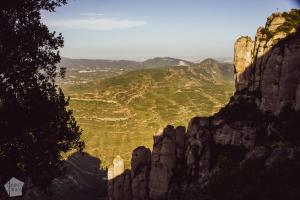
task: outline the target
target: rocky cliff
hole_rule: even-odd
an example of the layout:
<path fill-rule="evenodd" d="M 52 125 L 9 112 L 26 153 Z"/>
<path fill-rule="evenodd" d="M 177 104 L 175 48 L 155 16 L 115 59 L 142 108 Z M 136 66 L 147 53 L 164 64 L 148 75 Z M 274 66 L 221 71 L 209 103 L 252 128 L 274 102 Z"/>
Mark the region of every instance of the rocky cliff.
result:
<path fill-rule="evenodd" d="M 109 190 L 109 198 L 113 200 L 126 199 L 140 200 L 191 199 L 220 199 L 224 200 L 245 199 L 300 199 L 300 193 L 298 189 L 300 185 L 300 81 L 300 34 L 297 30 L 300 20 L 300 11 L 293 10 L 288 13 L 276 13 L 269 17 L 265 27 L 258 29 L 255 41 L 248 37 L 240 37 L 235 44 L 235 54 L 234 59 L 236 75 L 236 92 L 227 105 L 214 115 L 209 117 L 196 117 L 191 120 L 187 129 L 180 127 L 167 126 L 160 135 L 154 136 L 154 144 L 152 152 L 144 147 L 138 147 L 132 154 L 131 171 L 122 169 L 120 173 L 119 165 L 115 165 L 110 171 Z M 116 167 L 118 171 L 116 176 L 112 173 Z"/>

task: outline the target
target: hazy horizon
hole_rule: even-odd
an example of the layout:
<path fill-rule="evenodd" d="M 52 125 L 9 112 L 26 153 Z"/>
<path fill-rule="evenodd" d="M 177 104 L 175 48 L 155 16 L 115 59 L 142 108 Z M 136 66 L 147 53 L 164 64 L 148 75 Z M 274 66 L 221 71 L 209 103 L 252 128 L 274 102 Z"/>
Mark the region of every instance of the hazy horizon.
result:
<path fill-rule="evenodd" d="M 105 0 L 101 1 L 95 0 L 70 0 L 67 5 L 57 9 L 56 13 L 43 13 L 43 21 L 53 30 L 63 34 L 65 41 L 65 46 L 61 51 L 61 57 L 79 59 L 135 60 L 141 61 L 156 57 L 172 57 L 195 62 L 208 58 L 231 58 L 233 54 L 233 45 L 235 40 L 242 35 L 247 35 L 254 37 L 257 26 L 263 26 L 267 17 L 277 10 L 281 12 L 297 7 L 295 2 L 291 0 L 284 1 L 280 0 L 266 0 L 264 1 L 254 0 L 250 2 L 245 0 L 232 0 L 228 2 L 216 0 L 204 0 L 196 2 L 192 0 L 183 1 L 177 0 L 167 0 L 163 1 L 155 0 L 151 1 L 141 0 L 129 0 L 125 2 L 118 0 Z"/>
<path fill-rule="evenodd" d="M 233 63 L 233 57 L 202 57 L 204 58 L 199 57 L 192 59 L 185 58 L 179 57 L 161 56 L 155 56 L 143 59 L 122 59 L 115 58 L 117 59 L 97 58 L 75 58 L 62 56 L 62 58 L 66 59 L 83 60 L 100 60 L 123 61 L 121 60 L 132 61 L 141 62 L 146 61 L 150 59 L 161 58 L 171 58 L 176 59 L 183 60 L 195 63 L 205 61 L 203 60 L 209 59 L 213 59 L 219 61 L 230 62 L 232 61 Z"/>

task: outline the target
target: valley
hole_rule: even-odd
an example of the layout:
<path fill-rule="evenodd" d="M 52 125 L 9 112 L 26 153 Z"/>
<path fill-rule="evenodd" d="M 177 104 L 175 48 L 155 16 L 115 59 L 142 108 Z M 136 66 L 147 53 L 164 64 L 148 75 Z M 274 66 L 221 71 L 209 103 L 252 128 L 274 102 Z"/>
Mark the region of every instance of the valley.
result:
<path fill-rule="evenodd" d="M 71 97 L 69 108 L 74 111 L 74 115 L 79 124 L 84 131 L 82 137 L 86 144 L 86 152 L 102 160 L 102 168 L 108 167 L 116 155 L 120 155 L 124 158 L 126 167 L 130 167 L 131 151 L 139 146 L 146 146 L 152 149 L 153 141 L 153 135 L 160 132 L 162 128 L 168 124 L 177 125 L 187 125 L 189 119 L 197 115 L 206 116 L 218 111 L 221 107 L 227 103 L 234 90 L 234 73 L 232 64 L 222 63 L 212 59 L 207 59 L 199 63 L 193 63 L 176 59 L 166 58 L 156 58 L 142 63 L 148 63 L 147 65 L 140 63 L 133 67 L 121 67 L 115 66 L 103 72 L 103 67 L 88 67 L 72 68 L 66 65 L 67 71 L 66 78 L 58 81 L 66 95 Z"/>

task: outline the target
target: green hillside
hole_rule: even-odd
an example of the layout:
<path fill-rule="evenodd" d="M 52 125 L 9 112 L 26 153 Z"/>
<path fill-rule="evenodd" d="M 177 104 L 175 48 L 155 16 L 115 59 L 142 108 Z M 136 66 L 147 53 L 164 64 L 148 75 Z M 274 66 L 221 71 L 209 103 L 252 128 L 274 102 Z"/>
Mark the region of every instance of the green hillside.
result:
<path fill-rule="evenodd" d="M 198 115 L 204 116 L 209 115 L 217 111 L 228 101 L 234 90 L 233 71 L 232 65 L 228 64 L 221 64 L 209 58 L 198 65 L 192 66 L 160 67 L 160 68 L 145 69 L 127 72 L 121 75 L 103 79 L 97 79 L 95 75 L 93 80 L 86 83 L 70 84 L 62 84 L 65 94 L 71 96 L 70 108 L 74 110 L 74 114 L 77 120 L 84 131 L 83 138 L 86 143 L 86 151 L 92 155 L 101 158 L 104 168 L 111 164 L 113 158 L 117 155 L 121 155 L 126 161 L 126 166 L 129 166 L 132 150 L 138 146 L 143 145 L 152 147 L 152 136 L 168 124 L 179 125 L 185 125 L 191 117 Z"/>

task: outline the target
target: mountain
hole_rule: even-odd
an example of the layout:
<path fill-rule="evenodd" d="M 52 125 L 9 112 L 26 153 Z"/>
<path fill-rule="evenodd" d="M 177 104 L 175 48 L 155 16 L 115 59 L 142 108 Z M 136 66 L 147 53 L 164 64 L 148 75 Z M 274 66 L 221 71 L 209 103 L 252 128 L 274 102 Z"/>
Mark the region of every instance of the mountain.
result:
<path fill-rule="evenodd" d="M 121 60 L 117 61 L 111 60 L 98 60 L 80 59 L 76 59 L 62 58 L 62 60 L 58 67 L 60 68 L 62 67 L 67 69 L 65 78 L 63 79 L 58 77 L 57 81 L 60 85 L 63 84 L 77 84 L 89 82 L 95 80 L 107 78 L 120 75 L 130 71 L 163 67 L 190 66 L 190 67 L 201 66 L 208 71 L 206 72 L 202 70 L 202 72 L 207 76 L 211 76 L 213 72 L 216 76 L 217 74 L 226 73 L 221 71 L 226 69 L 228 74 L 221 74 L 225 76 L 231 76 L 233 72 L 232 64 L 224 62 L 220 62 L 213 59 L 212 58 L 206 59 L 199 63 L 195 63 L 184 60 L 174 58 L 166 57 L 157 57 L 152 59 L 141 62 Z M 219 65 L 222 65 L 220 69 L 218 69 Z M 232 77 L 230 77 L 231 81 Z"/>
<path fill-rule="evenodd" d="M 119 75 L 103 78 L 100 72 L 91 73 L 85 82 L 67 82 L 61 85 L 66 95 L 71 96 L 70 105 L 79 124 L 84 131 L 83 138 L 86 144 L 86 151 L 93 156 L 101 158 L 103 167 L 108 167 L 116 155 L 121 155 L 125 160 L 126 166 L 130 167 L 131 151 L 138 146 L 143 145 L 150 147 L 153 145 L 152 137 L 154 132 L 158 132 L 161 128 L 170 123 L 177 125 L 185 125 L 186 121 L 193 116 L 199 114 L 207 116 L 219 110 L 229 99 L 233 92 L 234 84 L 234 79 L 233 66 L 225 63 L 220 63 L 211 59 L 191 66 L 181 66 L 159 67 L 147 69 L 143 69 L 125 72 Z M 77 76 L 82 78 L 82 74 Z"/>
<path fill-rule="evenodd" d="M 195 63 L 188 61 L 180 59 L 168 57 L 158 57 L 146 60 L 141 62 L 126 60 L 108 60 L 94 59 L 96 60 L 90 59 L 75 59 L 67 58 L 63 57 L 61 61 L 58 65 L 58 67 L 61 67 L 66 68 L 69 70 L 96 70 L 115 69 L 113 70 L 119 69 L 128 70 L 132 69 L 136 69 L 153 68 L 160 67 L 181 66 L 190 66 L 195 65 Z"/>
<path fill-rule="evenodd" d="M 58 66 L 66 68 L 70 70 L 95 70 L 114 69 L 120 69 L 124 68 L 135 69 L 139 67 L 141 67 L 141 63 L 135 61 L 123 60 L 102 60 L 98 59 L 94 60 L 90 59 L 76 59 L 64 58 L 64 56 Z"/>
<path fill-rule="evenodd" d="M 97 79 L 102 79 L 114 76 L 117 76 L 130 71 L 155 68 L 160 67 L 183 66 L 193 66 L 197 64 L 188 61 L 174 58 L 166 57 L 158 57 L 141 62 L 126 60 L 104 60 L 78 59 L 62 58 L 61 62 L 58 65 L 58 69 L 62 68 L 66 68 L 66 74 L 64 80 L 57 76 L 57 81 L 59 85 L 66 84 L 76 84 L 85 83 Z"/>
<path fill-rule="evenodd" d="M 294 200 L 300 198 L 300 133 L 300 67 L 300 10 L 292 10 L 287 13 L 275 13 L 269 17 L 265 27 L 259 28 L 254 41 L 249 37 L 243 36 L 236 41 L 234 61 L 236 76 L 236 92 L 230 99 L 229 103 L 213 115 L 207 116 L 195 117 L 190 120 L 187 130 L 183 125 L 175 127 L 170 125 L 154 136 L 153 150 L 143 146 L 136 148 L 132 153 L 131 170 L 124 170 L 122 157 L 117 157 L 108 172 L 109 184 L 109 198 L 116 200 L 142 199 L 161 200 L 194 200 L 198 199 L 215 200 L 266 200 Z M 208 59 L 207 63 L 215 62 Z"/>
<path fill-rule="evenodd" d="M 191 66 L 195 64 L 193 63 L 185 60 L 175 59 L 177 58 L 163 57 L 155 57 L 157 58 L 149 59 L 141 63 L 142 65 L 143 66 L 147 68 L 160 67 L 180 66 Z"/>
<path fill-rule="evenodd" d="M 229 63 L 225 63 L 219 62 L 211 58 L 208 58 L 197 64 L 196 65 L 199 70 L 202 70 L 202 73 L 206 75 L 205 76 L 211 80 L 215 80 L 232 81 L 232 76 L 234 73 L 234 69 L 233 65 Z"/>

